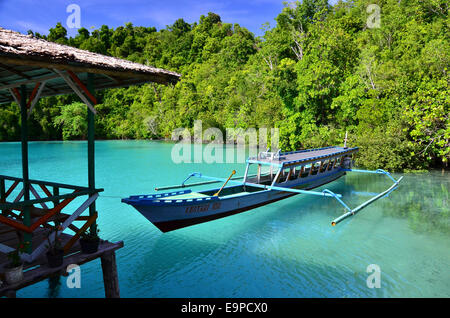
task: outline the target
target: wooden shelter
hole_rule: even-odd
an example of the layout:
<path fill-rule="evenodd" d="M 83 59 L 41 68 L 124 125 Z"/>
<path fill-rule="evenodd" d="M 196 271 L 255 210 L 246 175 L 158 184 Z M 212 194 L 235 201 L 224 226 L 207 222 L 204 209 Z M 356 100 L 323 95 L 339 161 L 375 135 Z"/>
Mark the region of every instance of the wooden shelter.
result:
<path fill-rule="evenodd" d="M 114 251 L 123 246 L 123 242 L 113 243 L 102 241 L 100 251 L 90 257 L 81 254 L 77 242 L 80 234 L 89 228 L 95 232 L 97 215 L 95 202 L 102 190 L 95 186 L 95 153 L 94 149 L 95 133 L 94 120 L 96 100 L 94 90 L 141 84 L 151 82 L 163 84 L 175 83 L 181 78 L 179 74 L 169 71 L 42 40 L 31 36 L 0 28 L 0 105 L 14 101 L 21 107 L 21 118 L 22 177 L 16 177 L 0 175 L 0 269 L 6 262 L 6 254 L 15 250 L 19 242 L 27 242 L 27 251 L 20 256 L 26 262 L 25 268 L 33 268 L 25 273 L 25 278 L 22 283 L 15 286 L 0 286 L 0 295 L 15 294 L 15 290 L 34 283 L 65 269 L 51 269 L 46 267 L 44 255 L 47 250 L 47 235 L 55 225 L 74 231 L 74 235 L 60 234 L 66 255 L 65 266 L 68 261 L 82 263 L 100 257 L 102 261 L 106 295 L 110 297 L 119 297 Z M 28 165 L 28 143 L 27 120 L 40 97 L 67 94 L 74 93 L 87 105 L 88 135 L 87 147 L 88 159 L 88 167 L 87 186 L 72 185 L 39 180 L 30 180 Z M 82 204 L 74 212 L 66 212 L 65 207 L 75 199 L 84 197 Z M 75 221 L 84 223 L 80 228 L 73 225 Z M 89 216 L 81 216 L 85 210 L 89 210 Z M 10 198 L 14 192 L 20 191 L 15 198 Z"/>

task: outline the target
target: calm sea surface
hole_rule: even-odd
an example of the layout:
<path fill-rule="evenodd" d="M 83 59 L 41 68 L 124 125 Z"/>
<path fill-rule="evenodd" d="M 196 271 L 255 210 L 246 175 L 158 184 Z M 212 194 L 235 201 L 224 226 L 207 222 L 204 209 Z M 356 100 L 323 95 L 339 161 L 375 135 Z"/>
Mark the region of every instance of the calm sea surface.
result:
<path fill-rule="evenodd" d="M 329 223 L 345 211 L 334 199 L 300 195 L 237 215 L 163 234 L 130 206 L 121 203 L 119 199 L 130 195 L 154 193 L 154 186 L 180 184 L 190 172 L 201 172 L 207 175 L 227 177 L 234 168 L 239 176 L 244 174 L 245 164 L 174 164 L 171 159 L 172 143 L 137 141 L 98 141 L 96 145 L 96 176 L 97 186 L 105 189 L 98 201 L 100 237 L 113 241 L 124 240 L 125 247 L 117 252 L 121 297 L 405 297 L 450 297 L 450 216 L 449 199 L 450 175 L 441 171 L 419 174 L 406 174 L 399 188 L 388 197 L 376 202 L 353 217 L 333 227 Z M 87 186 L 87 146 L 85 142 L 34 142 L 29 144 L 30 178 Z M 104 297 L 100 260 L 81 265 L 81 289 L 69 289 L 63 276 L 59 281 L 47 280 L 18 292 L 18 297 Z M 344 195 L 345 202 L 354 207 L 368 198 L 368 194 L 382 191 L 392 184 L 386 176 L 349 174 L 339 180 L 323 187 Z M 0 143 L 0 174 L 21 177 L 20 143 Z M 366 270 L 370 264 L 375 264 L 381 269 L 381 288 L 368 288 L 366 281 L 371 273 Z"/>

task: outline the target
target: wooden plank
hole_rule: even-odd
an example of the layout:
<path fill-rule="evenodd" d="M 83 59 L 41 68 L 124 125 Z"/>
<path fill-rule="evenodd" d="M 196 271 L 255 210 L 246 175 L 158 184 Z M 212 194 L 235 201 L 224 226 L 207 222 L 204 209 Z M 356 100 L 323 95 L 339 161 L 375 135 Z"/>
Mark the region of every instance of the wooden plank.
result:
<path fill-rule="evenodd" d="M 96 112 L 94 107 L 87 108 L 88 135 L 88 150 L 87 154 L 88 158 L 88 181 L 89 189 L 94 190 L 95 188 L 95 120 L 94 115 Z M 83 87 L 90 92 L 90 94 L 94 99 L 94 105 L 95 105 L 96 100 L 94 96 L 94 85 L 93 78 L 94 80 L 94 75 L 88 72 L 87 77 L 87 87 Z M 93 217 L 96 213 L 96 204 L 94 201 L 89 207 L 89 215 Z M 90 229 L 94 234 L 97 230 L 97 226 L 96 222 L 92 223 Z"/>

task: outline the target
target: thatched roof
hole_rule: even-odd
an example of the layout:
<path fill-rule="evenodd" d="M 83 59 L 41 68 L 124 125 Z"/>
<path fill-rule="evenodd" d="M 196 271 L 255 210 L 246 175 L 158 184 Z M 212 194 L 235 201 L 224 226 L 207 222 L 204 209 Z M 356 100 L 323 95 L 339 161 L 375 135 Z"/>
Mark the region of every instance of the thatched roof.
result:
<path fill-rule="evenodd" d="M 151 82 L 164 84 L 177 82 L 181 76 L 177 73 L 121 59 L 90 52 L 72 47 L 42 40 L 29 35 L 24 35 L 13 31 L 0 28 L 0 103 L 13 100 L 6 89 L 20 83 L 25 83 L 32 89 L 38 79 L 47 80 L 47 86 L 40 96 L 45 96 L 72 93 L 70 88 L 57 74 L 54 69 L 62 71 L 71 71 L 75 73 L 83 80 L 87 73 L 93 73 L 95 88 L 99 89 L 115 87 L 120 87 Z"/>

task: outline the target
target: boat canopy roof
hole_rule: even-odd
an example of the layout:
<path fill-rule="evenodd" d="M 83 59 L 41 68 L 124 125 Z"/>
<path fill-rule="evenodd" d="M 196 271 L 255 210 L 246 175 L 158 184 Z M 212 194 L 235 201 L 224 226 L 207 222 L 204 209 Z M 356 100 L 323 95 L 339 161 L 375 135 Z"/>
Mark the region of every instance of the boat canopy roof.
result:
<path fill-rule="evenodd" d="M 301 150 L 297 151 L 278 153 L 276 154 L 264 152 L 259 153 L 257 157 L 252 157 L 248 158 L 247 163 L 253 164 L 251 163 L 266 165 L 270 165 L 278 167 L 287 167 L 307 164 L 314 162 L 343 156 L 344 155 L 349 155 L 358 151 L 359 147 L 352 148 L 333 146 L 321 148 Z"/>

